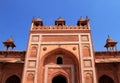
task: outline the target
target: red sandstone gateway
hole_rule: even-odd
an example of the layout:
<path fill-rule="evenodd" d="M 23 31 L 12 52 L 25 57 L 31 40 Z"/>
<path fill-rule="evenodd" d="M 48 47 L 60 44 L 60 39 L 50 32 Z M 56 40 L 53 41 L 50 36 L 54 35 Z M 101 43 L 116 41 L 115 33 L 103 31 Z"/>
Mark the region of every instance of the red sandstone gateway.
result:
<path fill-rule="evenodd" d="M 95 52 L 94 53 L 90 25 L 88 17 L 87 16 L 85 20 L 81 17 L 78 21 L 76 26 L 66 26 L 65 24 L 65 20 L 60 17 L 55 22 L 55 26 L 45 26 L 44 27 L 43 22 L 40 18 L 34 19 L 32 19 L 32 22 L 30 32 L 27 49 L 26 51 L 18 51 L 12 50 L 15 46 L 14 42 L 12 38 L 10 38 L 6 41 L 2 43 L 6 46 L 7 50 L 1 51 L 0 52 L 0 83 L 118 83 L 120 82 L 120 78 L 119 74 L 120 66 L 119 64 L 120 60 L 120 51 L 117 51 L 116 46 L 117 42 L 116 42 L 112 39 L 109 36 L 106 42 L 105 46 L 107 49 L 107 51 Z"/>

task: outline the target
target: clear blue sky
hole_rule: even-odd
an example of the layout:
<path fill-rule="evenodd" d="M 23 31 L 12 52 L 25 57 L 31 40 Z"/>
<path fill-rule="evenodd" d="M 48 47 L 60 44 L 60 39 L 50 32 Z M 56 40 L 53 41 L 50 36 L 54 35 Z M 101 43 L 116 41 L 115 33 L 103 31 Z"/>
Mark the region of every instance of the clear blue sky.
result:
<path fill-rule="evenodd" d="M 40 17 L 43 21 L 45 26 L 46 25 L 54 25 L 54 21 L 59 17 L 61 16 L 66 20 L 66 24 L 69 25 L 76 25 L 77 21 L 80 17 L 81 16 L 85 17 L 87 16 L 89 17 L 92 31 L 92 36 L 94 47 L 94 48 L 96 51 L 105 50 L 104 45 L 106 41 L 108 34 L 116 41 L 118 42 L 118 45 L 117 46 L 119 50 L 120 48 L 120 6 L 120 0 L 0 0 L 0 50 L 5 49 L 2 43 L 4 41 L 10 37 L 11 35 L 14 39 L 16 46 L 15 50 L 26 50 L 26 46 L 27 46 L 29 32 L 31 24 L 32 17 Z"/>

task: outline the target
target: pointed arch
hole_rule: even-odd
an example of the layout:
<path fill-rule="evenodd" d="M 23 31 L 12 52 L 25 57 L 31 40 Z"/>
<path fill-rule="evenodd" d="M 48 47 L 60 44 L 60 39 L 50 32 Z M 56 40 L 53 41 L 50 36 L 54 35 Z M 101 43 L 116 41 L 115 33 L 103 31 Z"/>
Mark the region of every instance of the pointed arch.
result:
<path fill-rule="evenodd" d="M 80 62 L 76 55 L 74 54 L 70 51 L 63 48 L 57 48 L 55 49 L 50 51 L 43 55 L 42 56 L 39 60 L 39 64 L 40 62 L 39 67 L 39 71 L 41 71 L 41 73 L 37 74 L 40 76 L 44 74 L 44 70 L 46 73 L 45 68 L 46 67 L 50 65 L 55 65 L 59 66 L 72 65 L 75 72 L 74 73 L 74 78 L 76 83 L 76 80 L 79 80 L 80 74 L 81 73 L 80 70 L 80 63 L 79 65 Z M 63 63 L 64 64 L 56 64 L 56 61 L 57 57 L 62 57 Z M 53 74 L 49 76 L 51 77 L 55 76 L 53 75 Z M 57 75 L 60 74 L 62 73 L 57 73 Z M 42 70 L 41 67 L 44 67 Z M 63 74 L 64 76 L 69 77 L 67 76 Z M 61 70 L 60 70 L 61 72 L 63 71 Z M 42 77 L 43 79 L 45 78 L 43 77 Z M 67 73 L 66 70 L 65 72 Z M 47 72 L 49 72 L 48 70 Z"/>
<path fill-rule="evenodd" d="M 110 77 L 106 75 L 104 75 L 100 77 L 98 81 L 100 82 L 98 83 L 114 83 L 114 80 Z"/>
<path fill-rule="evenodd" d="M 60 75 L 64 76 L 68 79 L 67 73 L 66 75 L 64 72 L 60 71 L 57 72 L 53 73 L 52 78 L 56 77 L 56 76 Z"/>
<path fill-rule="evenodd" d="M 41 62 L 44 64 L 45 59 L 50 55 L 54 54 L 58 54 L 69 55 L 69 57 L 71 57 L 73 61 L 74 59 L 75 64 L 78 65 L 79 63 L 78 59 L 77 58 L 73 53 L 68 50 L 61 48 L 57 48 L 49 52 L 42 56 L 44 57 L 41 58 Z"/>
<path fill-rule="evenodd" d="M 7 83 L 21 83 L 20 78 L 18 76 L 14 75 L 13 75 L 9 77 L 8 77 L 6 81 L 4 82 Z"/>

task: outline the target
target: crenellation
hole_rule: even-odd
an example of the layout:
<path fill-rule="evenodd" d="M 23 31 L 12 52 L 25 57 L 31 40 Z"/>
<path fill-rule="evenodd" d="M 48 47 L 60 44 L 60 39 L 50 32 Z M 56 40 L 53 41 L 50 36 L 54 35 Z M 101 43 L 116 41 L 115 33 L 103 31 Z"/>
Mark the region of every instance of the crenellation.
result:
<path fill-rule="evenodd" d="M 17 50 L 19 51 L 12 50 L 8 51 L 9 50 L 5 51 L 7 50 L 2 50 L 1 52 L 0 50 L 0 55 L 14 55 L 12 56 L 17 55 L 22 55 L 20 56 L 25 55 L 26 51 L 21 51 Z"/>
<path fill-rule="evenodd" d="M 77 30 L 81 29 L 80 30 L 84 29 L 88 29 L 88 26 L 35 26 L 31 29 L 34 30 L 72 30 L 76 29 L 74 30 L 79 29 Z"/>

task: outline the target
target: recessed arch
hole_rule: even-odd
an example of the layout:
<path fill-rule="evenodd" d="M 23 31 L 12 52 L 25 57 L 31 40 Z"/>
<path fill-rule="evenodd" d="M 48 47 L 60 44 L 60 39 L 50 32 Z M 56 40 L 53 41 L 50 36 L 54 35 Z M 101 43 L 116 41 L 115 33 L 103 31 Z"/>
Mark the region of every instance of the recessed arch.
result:
<path fill-rule="evenodd" d="M 57 48 L 49 52 L 44 55 L 42 55 L 44 56 L 40 59 L 43 64 L 44 64 L 45 59 L 50 55 L 56 54 L 63 55 L 69 55 L 69 57 L 71 57 L 73 61 L 74 59 L 75 64 L 78 65 L 79 63 L 79 62 L 76 56 L 71 52 L 65 49 L 61 48 Z"/>
<path fill-rule="evenodd" d="M 49 72 L 48 67 L 51 66 L 51 68 L 56 65 L 56 60 L 58 56 L 59 58 L 59 56 L 63 58 L 63 62 L 65 63 L 59 65 L 58 63 L 57 66 L 62 66 L 60 67 L 65 66 L 73 66 L 69 68 L 73 68 L 74 72 L 75 71 L 72 78 L 73 78 L 74 81 L 77 82 L 77 80 L 81 80 L 79 79 L 80 75 L 80 71 L 79 67 L 80 69 L 79 58 L 70 51 L 63 48 L 57 48 L 53 50 L 48 52 L 41 56 L 43 57 L 40 57 L 39 62 L 40 63 L 39 66 L 39 71 L 41 71 L 41 73 L 37 74 L 40 76 L 44 74 L 47 75 Z M 65 67 L 62 67 L 64 68 L 59 71 L 61 72 L 65 71 L 63 72 L 66 73 L 64 72 L 69 73 L 67 72 Z M 49 74 L 51 78 L 52 77 L 55 76 L 53 74 L 51 71 L 52 74 Z M 67 77 L 71 76 L 72 74 L 67 75 L 69 76 L 64 75 Z M 58 72 L 58 71 L 55 67 L 52 69 L 56 69 L 56 72 Z M 40 78 L 46 79 L 48 78 L 42 77 Z M 62 73 L 59 73 L 56 75 L 60 74 Z M 40 68 L 43 67 L 43 69 Z M 70 79 L 72 80 L 71 77 Z"/>
<path fill-rule="evenodd" d="M 67 80 L 68 79 L 64 76 L 60 74 L 56 76 L 52 79 L 52 83 L 68 83 Z"/>
<path fill-rule="evenodd" d="M 83 57 L 91 56 L 90 55 L 90 50 L 89 46 L 83 46 L 82 53 L 83 51 Z"/>
<path fill-rule="evenodd" d="M 14 75 L 13 75 L 9 77 L 8 77 L 6 81 L 4 82 L 7 83 L 21 83 L 20 78 L 18 76 Z"/>
<path fill-rule="evenodd" d="M 106 75 L 104 75 L 100 77 L 98 81 L 100 82 L 98 83 L 114 83 L 114 80 L 110 77 Z"/>
<path fill-rule="evenodd" d="M 36 57 L 37 55 L 37 47 L 33 46 L 34 47 L 31 47 L 30 57 Z"/>

